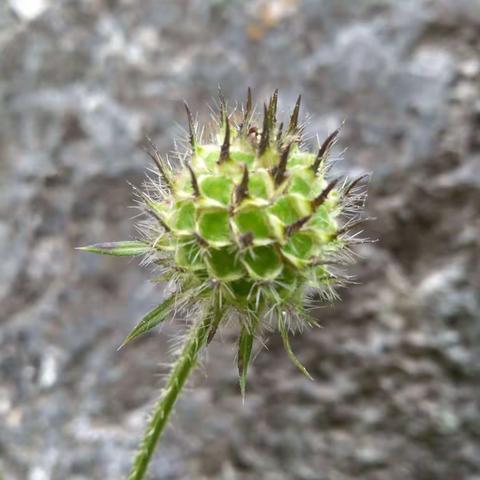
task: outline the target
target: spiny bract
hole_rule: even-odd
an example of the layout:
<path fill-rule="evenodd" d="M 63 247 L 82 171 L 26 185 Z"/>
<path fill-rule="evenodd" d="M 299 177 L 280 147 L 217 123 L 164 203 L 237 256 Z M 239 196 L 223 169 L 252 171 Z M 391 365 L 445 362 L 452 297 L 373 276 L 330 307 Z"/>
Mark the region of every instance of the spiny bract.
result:
<path fill-rule="evenodd" d="M 240 382 L 243 394 L 254 336 L 265 326 L 276 326 L 282 336 L 287 353 L 298 367 L 309 375 L 290 350 L 288 331 L 310 321 L 304 307 L 307 296 L 316 291 L 329 296 L 333 295 L 333 287 L 340 281 L 331 268 L 351 258 L 349 247 L 353 240 L 348 231 L 356 224 L 365 196 L 358 186 L 359 179 L 350 182 L 326 179 L 327 157 L 339 131 L 330 134 L 315 154 L 305 151 L 302 145 L 302 127 L 299 123 L 300 96 L 294 107 L 287 126 L 277 122 L 277 90 L 264 107 L 261 122 L 253 109 L 250 89 L 247 100 L 240 112 L 229 113 L 221 96 L 219 119 L 216 123 L 216 132 L 210 142 L 202 142 L 188 107 L 189 145 L 186 153 L 180 156 L 181 167 L 175 170 L 169 162 L 161 159 L 156 148 L 150 154 L 158 169 L 158 178 L 150 179 L 143 191 L 135 189 L 145 210 L 152 216 L 141 228 L 143 240 L 95 245 L 83 249 L 98 253 L 117 255 L 143 255 L 159 268 L 158 281 L 171 281 L 176 291 L 143 319 L 126 339 L 125 343 L 157 325 L 177 309 L 206 303 L 212 315 L 208 340 L 212 338 L 221 322 L 229 318 L 237 318 L 241 327 L 238 353 Z M 343 223 L 338 222 L 343 213 Z"/>

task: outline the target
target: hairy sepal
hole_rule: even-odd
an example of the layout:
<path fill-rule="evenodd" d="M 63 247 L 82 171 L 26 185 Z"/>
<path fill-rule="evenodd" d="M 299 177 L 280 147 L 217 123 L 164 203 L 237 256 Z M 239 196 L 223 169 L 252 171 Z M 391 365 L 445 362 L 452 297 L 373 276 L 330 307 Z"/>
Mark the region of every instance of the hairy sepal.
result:
<path fill-rule="evenodd" d="M 160 304 L 144 316 L 140 322 L 136 325 L 123 341 L 119 348 L 119 350 L 136 338 L 150 331 L 164 321 L 173 313 L 176 298 L 176 294 L 174 293 Z"/>
<path fill-rule="evenodd" d="M 122 241 L 118 242 L 105 242 L 77 248 L 79 250 L 91 253 L 114 256 L 138 256 L 146 254 L 151 251 L 151 247 L 148 243 L 140 241 Z"/>
<path fill-rule="evenodd" d="M 245 400 L 246 387 L 247 379 L 248 369 L 251 357 L 252 350 L 254 338 L 254 334 L 251 327 L 243 326 L 239 337 L 238 350 L 238 367 L 239 381 L 242 399 L 244 402 Z"/>

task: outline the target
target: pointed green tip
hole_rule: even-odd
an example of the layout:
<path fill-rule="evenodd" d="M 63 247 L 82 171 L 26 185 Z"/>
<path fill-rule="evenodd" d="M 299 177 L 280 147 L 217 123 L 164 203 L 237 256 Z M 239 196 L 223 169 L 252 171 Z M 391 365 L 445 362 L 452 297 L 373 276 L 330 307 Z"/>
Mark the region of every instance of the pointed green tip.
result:
<path fill-rule="evenodd" d="M 151 319 L 147 322 L 145 322 L 145 316 L 144 319 L 127 335 L 121 343 L 116 350 L 117 352 L 121 350 L 126 346 L 131 343 L 134 339 L 143 334 L 146 333 L 156 326 L 164 319 L 160 317 L 160 318 Z"/>
<path fill-rule="evenodd" d="M 127 338 L 117 347 L 116 352 L 120 352 L 122 350 L 130 343 L 133 338 Z"/>
<path fill-rule="evenodd" d="M 239 378 L 239 382 L 242 400 L 243 405 L 245 403 L 246 391 L 246 377 L 243 375 L 242 374 Z"/>
<path fill-rule="evenodd" d="M 142 318 L 142 319 L 132 330 L 126 337 L 117 349 L 119 351 L 133 340 L 138 337 L 150 331 L 162 322 L 168 318 L 172 311 L 172 308 L 176 299 L 176 295 L 174 293 L 166 299 Z"/>
<path fill-rule="evenodd" d="M 102 252 L 98 247 L 97 244 L 92 244 L 94 245 L 88 245 L 84 246 L 74 247 L 74 249 L 80 251 L 90 253 L 105 254 L 103 250 Z"/>
<path fill-rule="evenodd" d="M 108 242 L 79 247 L 75 247 L 76 250 L 84 251 L 90 253 L 115 256 L 133 256 L 142 255 L 147 253 L 152 249 L 148 243 L 141 241 L 123 241 L 121 242 Z"/>
<path fill-rule="evenodd" d="M 125 337 L 121 344 L 117 347 L 116 352 L 118 352 L 128 345 L 132 341 L 138 336 L 142 334 L 147 332 L 149 330 L 142 331 L 137 333 L 135 329 L 134 328 L 135 331 L 130 333 L 127 337 Z"/>
<path fill-rule="evenodd" d="M 314 381 L 314 378 L 312 376 L 305 367 L 301 370 L 305 376 L 311 381 Z"/>
<path fill-rule="evenodd" d="M 118 352 L 124 348 L 130 341 L 131 340 L 128 335 L 123 341 L 117 348 L 116 351 Z"/>
<path fill-rule="evenodd" d="M 252 349 L 254 338 L 253 331 L 250 331 L 248 327 L 243 326 L 239 337 L 238 354 L 238 365 L 239 381 L 242 399 L 243 403 L 245 403 L 245 395 L 248 369 L 251 358 Z"/>

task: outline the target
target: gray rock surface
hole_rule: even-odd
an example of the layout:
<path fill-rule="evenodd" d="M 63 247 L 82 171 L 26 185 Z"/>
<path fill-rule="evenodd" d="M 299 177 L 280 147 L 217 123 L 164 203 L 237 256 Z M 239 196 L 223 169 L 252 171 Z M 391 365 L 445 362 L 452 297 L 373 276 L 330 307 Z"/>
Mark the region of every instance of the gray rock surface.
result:
<path fill-rule="evenodd" d="M 303 0 L 246 1 L 234 0 L 127 0 L 31 1 L 7 0 L 0 8 L 0 474 L 2 480 L 116 480 L 123 478 L 166 370 L 172 338 L 182 327 L 182 319 L 116 353 L 117 346 L 136 320 L 162 297 L 162 290 L 148 283 L 148 273 L 131 261 L 90 256 L 73 250 L 79 244 L 133 237 L 132 194 L 126 182 L 141 183 L 147 161 L 140 147 L 147 133 L 168 153 L 185 122 L 181 100 L 187 99 L 203 122 L 219 83 L 229 99 L 240 100 L 250 84 L 261 102 L 277 86 L 286 106 L 301 92 L 311 118 L 309 130 L 323 136 L 346 119 L 338 153 L 348 146 L 335 168 L 350 175 L 373 172 L 367 209 L 378 219 L 367 227 L 367 234 L 380 240 L 361 249 L 362 258 L 355 271 L 359 284 L 341 292 L 343 302 L 318 310 L 322 328 L 295 338 L 294 347 L 315 378 L 311 383 L 291 366 L 277 338 L 271 337 L 252 368 L 247 401 L 242 405 L 235 377 L 233 331 L 226 330 L 209 351 L 203 370 L 179 403 L 174 420 L 153 462 L 151 479 L 292 480 L 426 480 L 480 480 L 480 0 Z"/>

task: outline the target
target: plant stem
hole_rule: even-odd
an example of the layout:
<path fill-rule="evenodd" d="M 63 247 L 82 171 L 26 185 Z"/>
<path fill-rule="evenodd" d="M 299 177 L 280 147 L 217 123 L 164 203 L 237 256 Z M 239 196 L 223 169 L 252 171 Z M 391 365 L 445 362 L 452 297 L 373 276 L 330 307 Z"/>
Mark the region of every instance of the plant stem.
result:
<path fill-rule="evenodd" d="M 195 366 L 197 361 L 199 351 L 205 345 L 212 319 L 210 309 L 208 309 L 202 320 L 191 327 L 191 330 L 177 359 L 173 365 L 166 386 L 162 392 L 161 396 L 154 408 L 152 417 L 147 428 L 143 439 L 134 460 L 128 480 L 142 480 L 144 476 L 158 440 L 166 425 L 174 405 L 189 375 Z"/>

